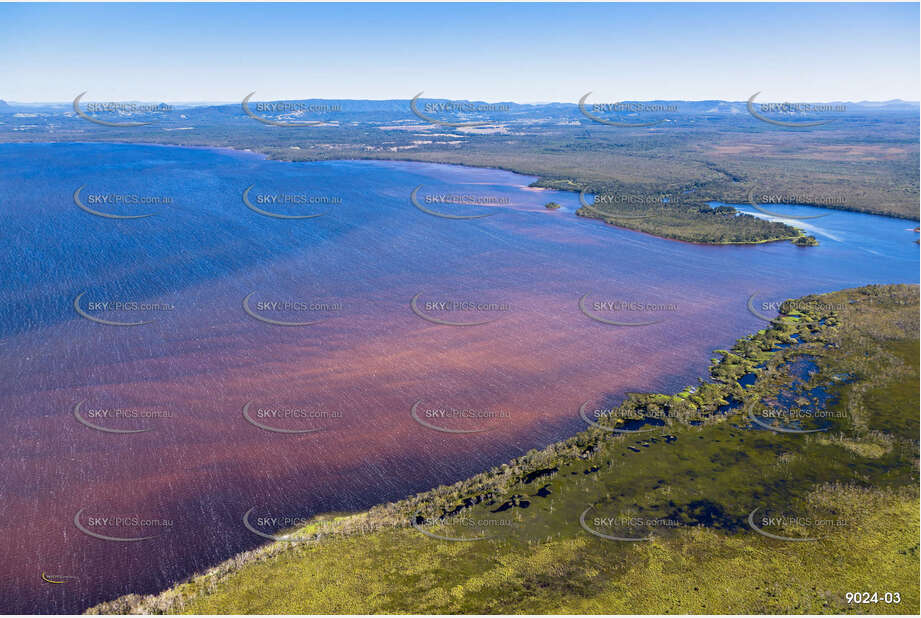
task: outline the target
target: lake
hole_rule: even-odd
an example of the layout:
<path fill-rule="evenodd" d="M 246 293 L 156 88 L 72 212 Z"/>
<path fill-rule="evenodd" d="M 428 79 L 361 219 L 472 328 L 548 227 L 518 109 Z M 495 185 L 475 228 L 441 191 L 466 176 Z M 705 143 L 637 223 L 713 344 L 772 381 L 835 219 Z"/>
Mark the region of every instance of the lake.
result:
<path fill-rule="evenodd" d="M 914 222 L 841 211 L 771 205 L 772 211 L 830 215 L 795 223 L 820 239 L 819 247 L 799 248 L 785 242 L 753 246 L 705 246 L 665 240 L 577 217 L 578 194 L 528 188 L 533 178 L 498 170 L 415 163 L 341 161 L 286 164 L 248 152 L 123 144 L 1 144 L 0 150 L 3 226 L 0 230 L 0 394 L 5 429 L 0 436 L 1 609 L 6 612 L 73 612 L 129 592 L 152 593 L 266 540 L 243 523 L 244 518 L 266 534 L 318 513 L 361 509 L 465 477 L 581 431 L 580 404 L 614 405 L 631 391 L 676 392 L 704 377 L 713 351 L 766 324 L 748 309 L 749 297 L 759 309 L 788 298 L 872 283 L 918 283 L 919 259 Z"/>

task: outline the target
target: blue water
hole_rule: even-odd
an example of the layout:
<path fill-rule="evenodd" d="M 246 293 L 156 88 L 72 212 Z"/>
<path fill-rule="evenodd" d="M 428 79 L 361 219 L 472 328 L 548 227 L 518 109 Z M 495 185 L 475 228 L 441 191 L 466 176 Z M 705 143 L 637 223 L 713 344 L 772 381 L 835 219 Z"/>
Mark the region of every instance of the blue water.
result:
<path fill-rule="evenodd" d="M 913 230 L 918 224 L 917 220 L 913 221 L 861 213 L 791 204 L 766 205 L 762 208 L 782 215 L 805 216 L 826 215 L 818 219 L 802 220 L 772 216 L 761 212 L 746 204 L 726 204 L 734 207 L 741 212 L 772 221 L 779 221 L 801 229 L 807 234 L 815 236 L 821 245 L 812 248 L 814 252 L 811 257 L 832 254 L 847 264 L 847 268 L 856 268 L 858 274 L 869 275 L 861 266 L 863 260 L 881 258 L 893 262 L 893 268 L 909 267 L 918 260 L 918 245 L 913 242 L 920 237 Z M 714 201 L 715 206 L 725 205 Z"/>
<path fill-rule="evenodd" d="M 302 266 L 303 272 L 320 280 L 339 277 L 342 263 L 362 264 L 364 276 L 352 280 L 352 285 L 364 286 L 410 243 L 424 242 L 438 251 L 419 251 L 420 260 L 400 264 L 426 274 L 465 257 L 466 248 L 445 235 L 461 231 L 406 207 L 406 193 L 437 166 L 405 163 L 327 162 L 303 165 L 271 162 L 251 153 L 115 144 L 0 144 L 0 184 L 4 197 L 4 224 L 0 241 L 0 264 L 5 280 L 0 292 L 0 336 L 73 316 L 59 303 L 62 284 L 72 294 L 85 290 L 114 288 L 133 297 L 150 298 L 184 285 L 227 275 L 246 267 L 310 248 L 321 253 Z M 767 289 L 786 278 L 796 291 L 823 291 L 861 283 L 917 282 L 918 248 L 910 221 L 814 207 L 771 205 L 771 210 L 806 215 L 829 213 L 824 219 L 788 222 L 819 238 L 821 246 L 792 250 L 785 242 L 756 247 L 695 247 L 643 237 L 614 229 L 599 230 L 584 222 L 555 220 L 562 232 L 556 246 L 570 244 L 561 236 L 577 225 L 581 234 L 611 245 L 611 260 L 623 265 L 625 252 L 649 257 L 630 265 L 632 278 L 654 278 L 665 264 L 694 274 L 704 288 L 710 275 L 768 280 Z M 295 224 L 259 217 L 241 206 L 240 195 L 245 187 L 267 177 L 256 189 L 317 192 L 339 196 L 344 202 L 325 217 Z M 175 203 L 169 206 L 123 208 L 124 212 L 158 212 L 154 218 L 117 222 L 90 216 L 73 206 L 71 195 L 76 187 L 86 184 L 88 191 L 170 195 Z M 453 191 L 479 171 L 493 196 L 514 193 L 531 179 L 501 172 L 438 166 L 440 178 L 425 189 Z M 542 250 L 533 244 L 543 239 L 508 233 L 485 239 L 497 249 Z M 504 222 L 534 226 L 517 211 L 503 218 L 462 223 L 487 235 L 502 231 Z M 364 244 L 370 234 L 390 242 L 375 246 L 376 255 L 370 260 Z M 579 207 L 574 194 L 561 194 L 566 215 Z M 738 210 L 772 220 L 749 206 L 733 204 Z M 578 248 L 570 247 L 566 253 L 578 259 Z M 424 259 L 425 254 L 438 254 L 436 262 Z M 407 180 L 395 183 L 394 172 Z"/>
<path fill-rule="evenodd" d="M 5 559 L 0 569 L 0 596 L 13 611 L 76 611 L 127 592 L 150 593 L 262 542 L 241 525 L 240 515 L 252 506 L 283 508 L 298 516 L 362 508 L 457 480 L 584 429 L 578 410 L 585 401 L 608 406 L 633 391 L 678 392 L 705 374 L 712 351 L 766 325 L 746 308 L 751 295 L 758 308 L 790 298 L 872 283 L 918 283 L 919 254 L 912 222 L 840 211 L 799 225 L 820 239 L 820 247 L 799 248 L 785 242 L 753 246 L 704 246 L 665 240 L 577 217 L 578 194 L 530 189 L 533 178 L 497 170 L 415 163 L 343 161 L 285 164 L 247 152 L 122 144 L 1 144 L 0 149 L 0 276 L 0 405 L 7 430 L 0 434 L 0 529 Z M 174 518 L 175 528 L 155 542 L 110 545 L 77 532 L 72 519 L 82 507 Z M 343 409 L 344 418 L 321 433 L 292 438 L 260 431 L 240 418 L 241 405 L 252 400 Z M 71 409 L 79 402 L 168 407 L 175 415 L 148 432 L 127 437 L 100 433 L 75 422 Z M 434 406 L 480 406 L 510 411 L 486 432 L 460 436 L 432 431 L 412 421 L 409 408 L 418 399 Z M 305 328 L 272 327 L 243 313 L 241 299 L 252 292 L 254 300 L 303 300 L 339 303 L 342 310 L 321 312 L 322 324 Z M 416 294 L 425 301 L 456 299 L 509 305 L 487 325 L 459 328 L 423 321 L 409 307 Z M 150 325 L 123 328 L 101 325 L 76 315 L 73 300 L 82 293 L 85 302 L 138 301 L 168 303 L 175 309 L 154 314 Z M 338 204 L 277 207 L 279 214 L 326 214 L 296 221 L 266 217 L 246 208 L 241 195 L 251 184 L 253 194 L 281 192 L 338 198 Z M 410 193 L 421 184 L 423 193 L 479 193 L 504 200 L 501 206 L 436 206 L 445 213 L 495 215 L 456 221 L 426 214 L 411 204 Z M 155 214 L 126 221 L 93 216 L 76 206 L 72 194 L 84 184 L 83 196 L 106 193 L 169 196 L 172 203 L 95 207 L 110 214 Z M 675 309 L 652 314 L 619 311 L 601 316 L 629 322 L 658 321 L 642 328 L 605 325 L 582 315 L 577 301 L 587 293 L 590 302 L 611 300 L 675 305 Z M 49 586 L 37 577 L 41 571 L 80 577 L 69 585 Z M 131 312 L 113 312 L 110 319 L 133 321 Z M 543 207 L 549 200 L 564 206 L 556 212 Z"/>

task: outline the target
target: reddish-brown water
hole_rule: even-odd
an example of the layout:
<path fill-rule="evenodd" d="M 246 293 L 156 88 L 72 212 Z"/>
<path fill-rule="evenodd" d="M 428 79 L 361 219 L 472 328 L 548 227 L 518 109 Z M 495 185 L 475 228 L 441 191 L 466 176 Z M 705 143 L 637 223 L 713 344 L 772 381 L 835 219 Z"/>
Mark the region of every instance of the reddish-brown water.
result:
<path fill-rule="evenodd" d="M 323 512 L 358 509 L 462 478 L 583 429 L 577 410 L 584 401 L 615 402 L 629 391 L 676 391 L 704 376 L 712 351 L 764 325 L 745 308 L 751 293 L 767 301 L 873 282 L 917 281 L 917 254 L 874 245 L 880 256 L 843 241 L 805 250 L 782 244 L 753 247 L 706 247 L 662 240 L 576 218 L 577 196 L 526 189 L 527 178 L 505 172 L 419 164 L 341 162 L 309 164 L 273 163 L 248 154 L 140 146 L 32 145 L 0 148 L 4 188 L 18 182 L 19 193 L 7 190 L 8 223 L 0 243 L 5 282 L 0 317 L 0 392 L 5 430 L 0 436 L 0 547 L 0 609 L 10 612 L 70 612 L 130 592 L 151 593 L 265 540 L 242 525 L 246 511 L 295 518 Z M 76 208 L 71 194 L 84 183 L 88 190 L 142 192 L 173 196 L 174 203 L 146 219 L 112 221 Z M 325 216 L 307 220 L 279 220 L 253 213 L 240 198 L 250 184 L 264 191 L 304 191 L 342 198 Z M 486 209 L 496 216 L 472 220 L 448 220 L 420 212 L 408 197 L 419 184 L 433 190 L 506 196 L 510 204 Z M 252 292 L 251 309 L 261 300 L 320 302 L 338 306 L 310 312 L 253 312 L 275 320 L 320 322 L 298 327 L 271 325 L 246 314 L 241 301 Z M 92 312 L 90 303 L 121 300 L 169 303 L 171 311 Z M 334 413 L 321 418 L 276 419 L 256 415 L 265 406 Z M 450 300 L 501 305 L 501 310 L 443 312 L 425 304 Z M 95 409 L 163 410 L 166 418 L 98 418 Z M 498 418 L 441 419 L 425 411 L 452 408 L 501 413 Z M 116 321 L 154 320 L 143 326 L 108 326 L 77 315 L 72 304 L 83 291 L 80 307 L 93 316 Z M 657 304 L 656 311 L 609 311 L 602 301 Z M 584 294 L 591 314 L 610 320 L 657 323 L 646 326 L 615 326 L 590 319 L 579 308 Z M 271 432 L 243 418 L 248 402 L 251 420 L 276 429 L 321 431 L 297 434 Z M 475 326 L 449 326 L 436 321 L 493 321 Z M 127 434 L 97 430 L 74 418 L 107 429 L 149 431 Z M 104 540 L 86 532 L 115 538 L 152 537 L 142 541 Z M 485 432 L 444 433 L 425 425 Z M 409 304 L 418 293 L 418 308 L 433 321 L 418 316 Z M 552 199 L 565 207 L 552 213 L 542 206 Z M 119 526 L 100 520 L 115 516 L 132 520 Z"/>

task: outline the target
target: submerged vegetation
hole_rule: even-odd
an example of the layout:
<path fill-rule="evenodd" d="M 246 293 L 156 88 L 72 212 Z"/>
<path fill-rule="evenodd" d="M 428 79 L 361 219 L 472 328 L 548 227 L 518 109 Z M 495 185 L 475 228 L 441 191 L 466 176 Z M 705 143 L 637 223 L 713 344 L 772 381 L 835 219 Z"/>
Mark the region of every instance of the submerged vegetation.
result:
<path fill-rule="evenodd" d="M 867 287 L 789 301 L 766 328 L 715 354 L 709 378 L 676 394 L 632 394 L 619 406 L 594 417 L 584 432 L 466 480 L 352 515 L 319 517 L 296 531 L 306 542 L 270 544 L 238 556 L 157 596 L 130 595 L 95 607 L 90 613 L 701 613 L 918 613 L 919 605 L 918 413 L 919 395 L 918 287 L 901 285 Z M 877 604 L 852 605 L 845 594 L 864 591 L 880 593 Z"/>

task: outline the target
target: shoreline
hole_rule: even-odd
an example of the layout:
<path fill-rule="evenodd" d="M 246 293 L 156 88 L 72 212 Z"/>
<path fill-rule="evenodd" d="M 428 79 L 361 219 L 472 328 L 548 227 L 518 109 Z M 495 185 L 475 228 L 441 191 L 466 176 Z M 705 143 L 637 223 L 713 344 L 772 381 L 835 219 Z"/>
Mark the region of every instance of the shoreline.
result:
<path fill-rule="evenodd" d="M 238 572 L 252 565 L 295 551 L 296 546 L 320 547 L 337 539 L 413 527 L 412 512 L 442 519 L 492 496 L 498 487 L 512 486 L 536 475 L 543 475 L 551 466 L 555 469 L 581 461 L 613 444 L 624 446 L 631 433 L 615 433 L 590 422 L 586 428 L 569 437 L 447 486 L 443 485 L 391 502 L 353 513 L 326 513 L 315 516 L 307 523 L 275 534 L 300 532 L 304 540 L 298 543 L 270 542 L 226 560 L 202 572 L 194 574 L 153 595 L 129 594 L 87 609 L 85 613 L 128 613 L 139 609 L 149 612 L 154 608 L 165 611 L 179 609 Z M 772 366 L 790 361 L 808 353 L 809 345 L 826 344 L 838 329 L 837 313 L 816 302 L 817 309 L 794 309 L 791 313 L 780 314 L 764 328 L 738 338 L 729 350 L 713 350 L 707 380 L 673 394 L 653 393 L 631 393 L 617 410 L 642 415 L 649 405 L 664 405 L 670 408 L 666 430 L 677 435 L 693 430 L 695 422 L 705 427 L 723 426 L 771 391 Z M 866 286 L 823 294 L 807 295 L 801 299 L 821 300 L 829 296 L 854 295 L 877 286 Z M 740 378 L 753 373 L 759 383 L 750 387 L 741 385 Z M 734 400 L 739 403 L 724 413 L 719 409 Z M 892 286 L 916 291 L 917 285 L 909 284 Z M 628 416 L 617 414 L 616 423 L 627 422 Z M 469 506 L 447 510 L 459 501 Z"/>
<path fill-rule="evenodd" d="M 794 236 L 772 239 L 744 242 L 740 241 L 710 242 L 693 241 L 657 235 L 641 230 L 617 225 L 604 220 L 599 217 L 590 217 L 575 215 L 583 219 L 596 221 L 603 225 L 657 239 L 702 247 L 743 246 L 755 246 L 779 242 L 791 242 L 798 238 L 806 236 L 805 233 L 798 236 Z"/>
<path fill-rule="evenodd" d="M 131 145 L 126 145 L 126 153 L 135 152 L 140 157 L 149 157 L 155 159 L 159 158 L 157 151 L 153 150 L 146 151 L 143 149 L 131 150 Z M 395 164 L 389 161 L 382 163 L 374 163 L 373 166 L 378 166 L 383 170 L 388 168 L 392 168 L 397 165 L 405 165 L 405 167 L 410 168 L 418 165 L 418 162 L 412 162 L 404 164 Z M 365 169 L 372 167 L 365 162 L 362 162 L 353 166 L 356 171 L 361 169 L 362 166 L 367 166 Z M 247 156 L 237 160 L 242 163 L 246 161 L 255 162 Z M 71 149 L 65 146 L 60 150 L 67 148 L 72 151 L 79 152 L 78 148 Z M 239 150 L 233 149 L 229 149 L 229 152 L 234 153 L 240 152 Z M 249 154 L 253 154 L 264 157 L 263 153 L 254 153 L 250 152 Z M 173 146 L 160 146 L 160 148 L 170 148 Z M 306 171 L 311 168 L 298 168 L 301 170 Z M 297 168 L 286 168 L 292 171 Z M 432 167 L 431 170 L 436 170 L 437 168 Z M 233 160 L 230 160 L 230 164 L 233 164 Z M 442 165 L 440 164 L 429 164 L 432 165 Z M 102 148 L 98 150 L 106 150 Z M 329 165 L 329 169 L 333 168 Z M 488 176 L 485 174 L 480 176 Z M 505 174 L 497 174 L 500 176 Z M 175 153 L 178 155 L 181 153 Z"/>
<path fill-rule="evenodd" d="M 443 160 L 428 160 L 403 156 L 362 156 L 309 157 L 305 159 L 275 158 L 263 150 L 259 149 L 230 146 L 201 145 L 167 142 L 145 142 L 112 140 L 70 141 L 26 140 L 22 141 L 5 141 L 0 144 L 100 144 L 168 147 L 248 153 L 260 156 L 266 160 L 290 163 L 303 163 L 345 161 L 354 162 L 370 161 L 385 162 L 399 162 L 457 166 L 475 169 L 482 169 L 508 172 L 537 179 L 527 186 L 535 188 L 577 192 L 581 189 L 568 189 L 560 187 L 542 186 L 543 182 L 554 182 L 554 179 L 534 173 L 505 166 L 491 165 L 474 165 Z M 917 217 L 895 213 L 886 214 L 837 205 L 801 203 L 790 206 L 807 206 L 884 217 L 921 223 L 921 216 Z M 761 241 L 712 243 L 678 239 L 642 232 L 659 238 L 702 245 L 758 244 L 790 239 L 781 239 Z M 725 197 L 712 196 L 706 201 L 715 201 L 727 205 L 737 204 L 745 206 L 745 201 L 732 201 Z M 565 181 L 574 186 L 579 186 L 569 179 L 555 179 L 560 182 Z M 637 231 L 626 227 L 621 229 Z"/>
<path fill-rule="evenodd" d="M 406 163 L 428 165 L 456 166 L 471 169 L 491 170 L 510 173 L 534 179 L 527 187 L 542 190 L 565 191 L 574 194 L 578 189 L 568 189 L 540 186 L 543 177 L 506 168 L 493 166 L 476 166 L 463 164 L 400 159 L 378 158 L 342 158 L 297 160 L 279 159 L 271 158 L 267 153 L 250 149 L 218 146 L 193 146 L 137 142 L 97 141 L 99 142 L 24 142 L 38 144 L 78 144 L 82 145 L 99 144 L 172 148 L 186 148 L 238 154 L 251 154 L 260 157 L 264 160 L 295 164 L 300 163 L 347 162 Z M 792 242 L 798 238 L 808 236 L 803 231 L 789 224 L 783 224 L 802 232 L 797 236 L 790 236 L 749 241 L 728 241 L 712 242 L 689 240 L 612 224 L 600 217 L 593 217 L 576 214 L 578 209 L 571 214 L 582 219 L 595 219 L 606 225 L 616 228 L 668 241 L 684 243 L 701 246 L 754 246 L 777 242 Z M 569 184 L 576 185 L 572 181 L 568 180 Z"/>

